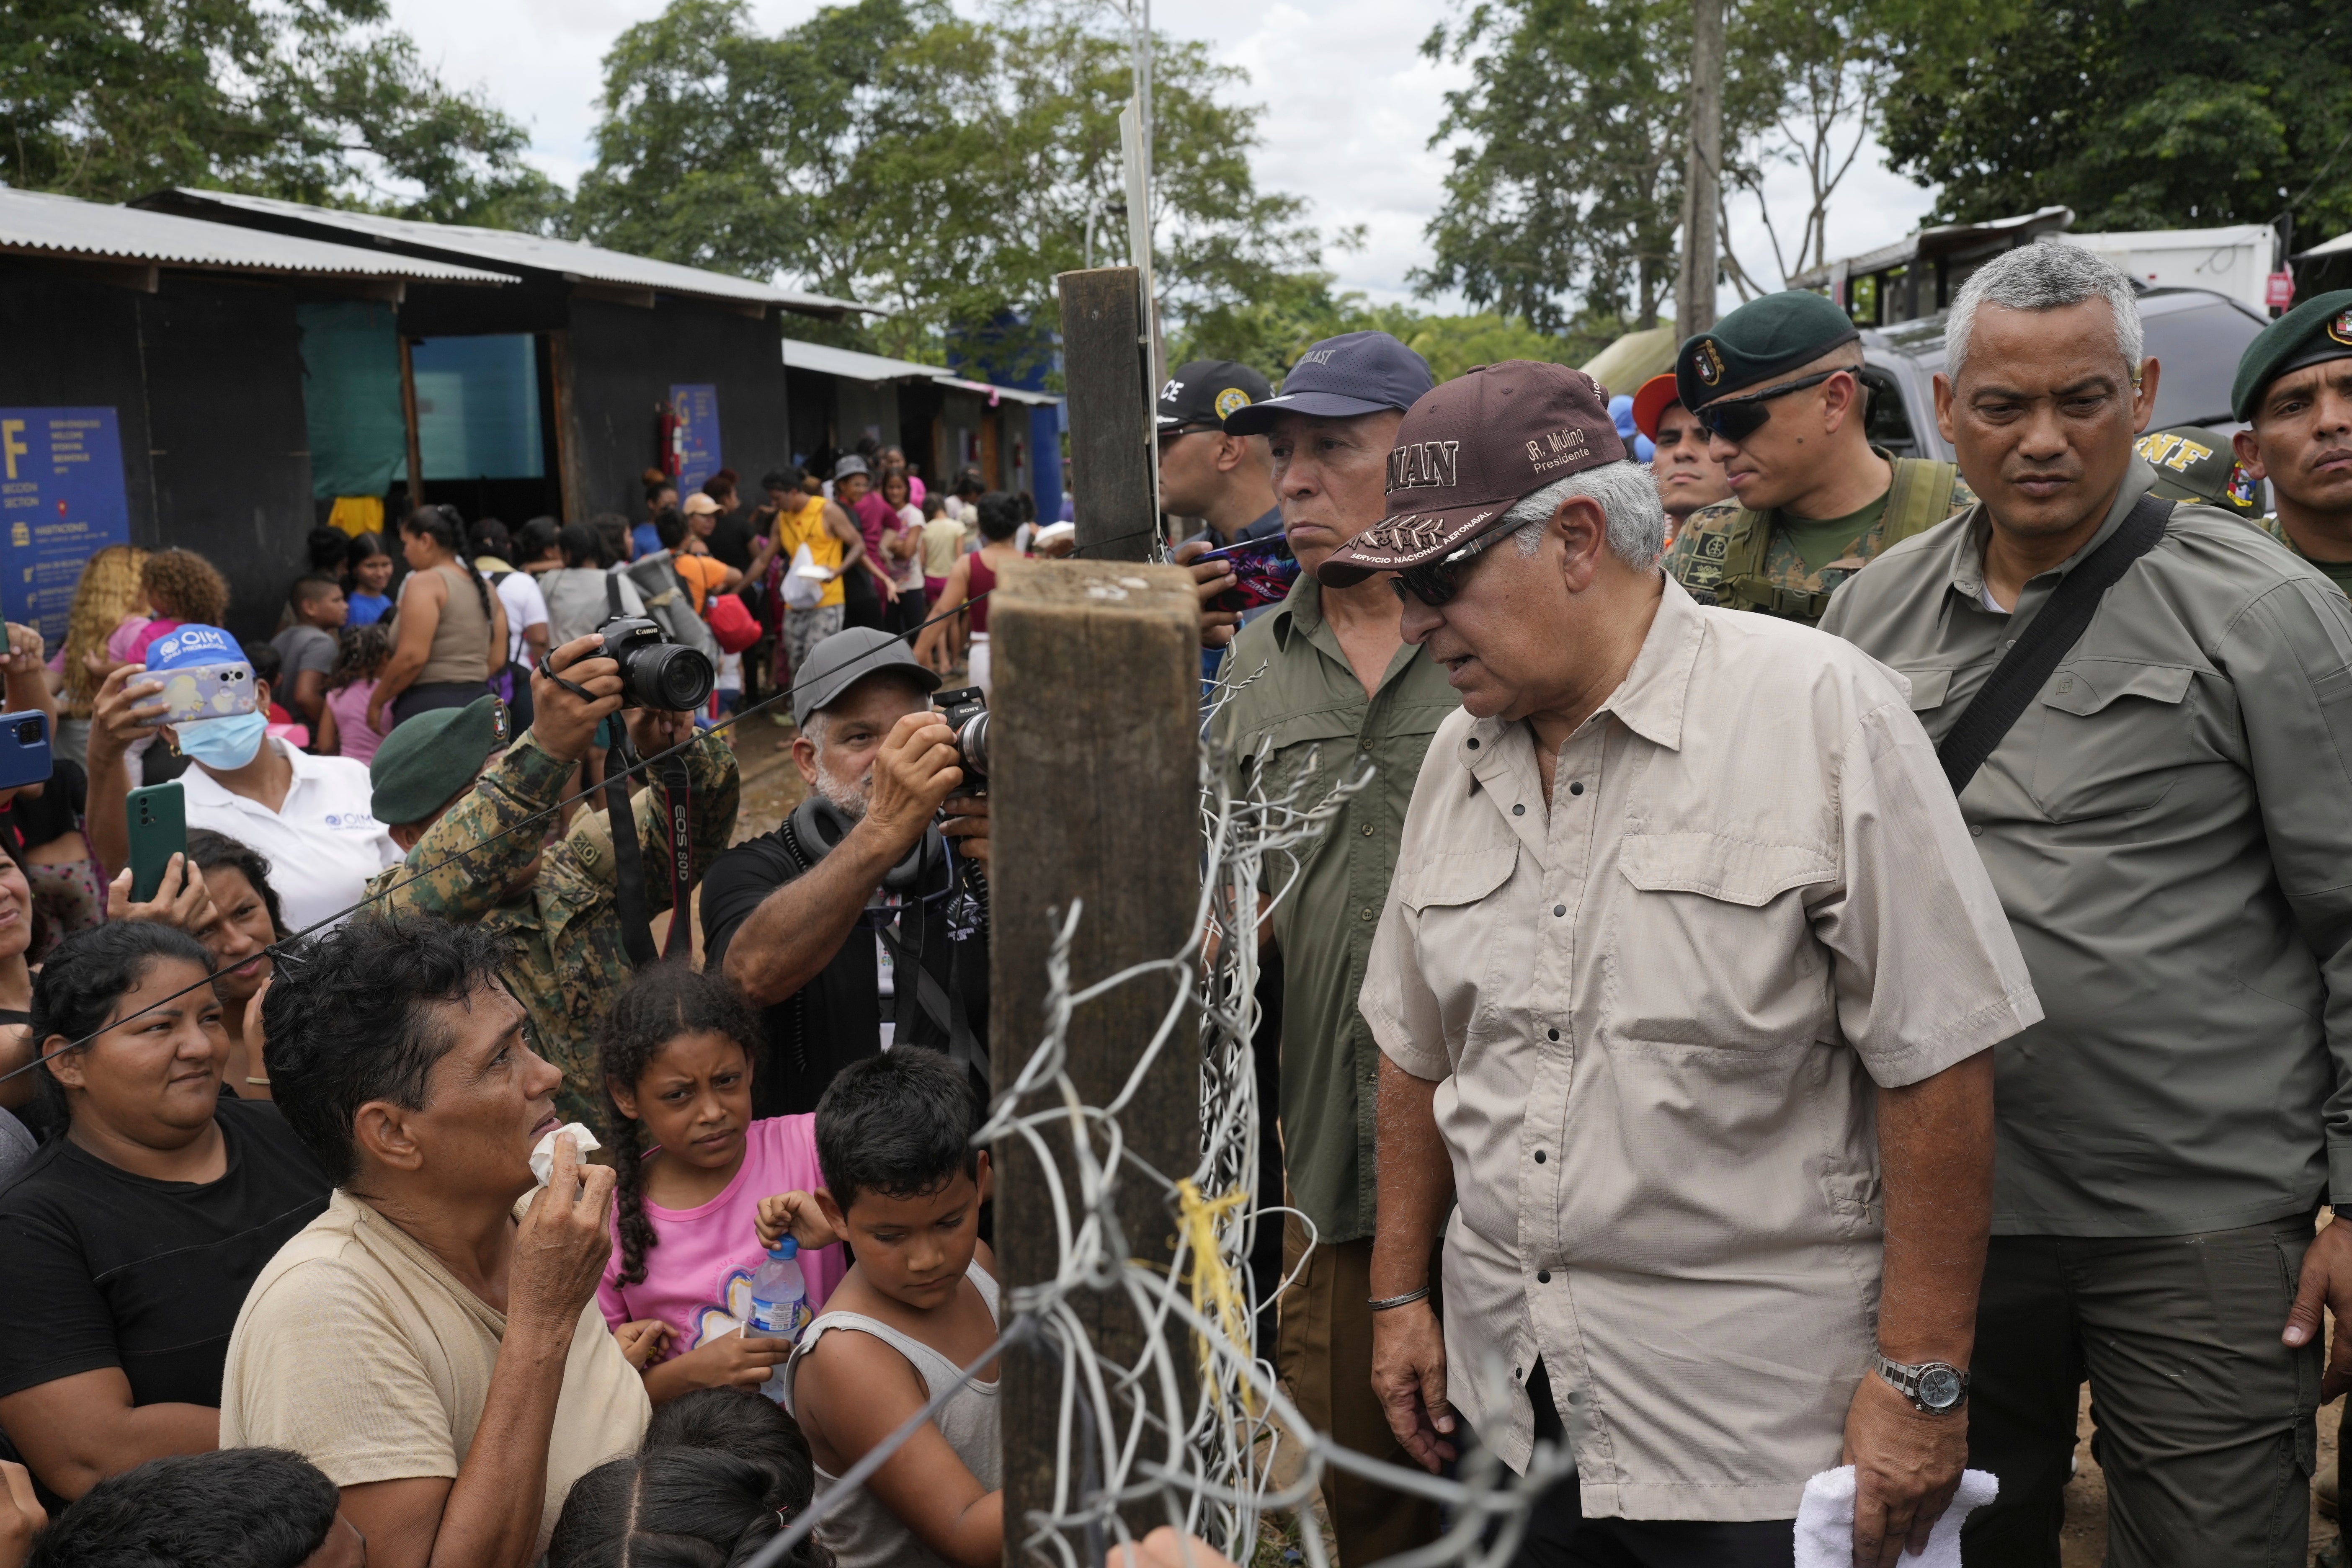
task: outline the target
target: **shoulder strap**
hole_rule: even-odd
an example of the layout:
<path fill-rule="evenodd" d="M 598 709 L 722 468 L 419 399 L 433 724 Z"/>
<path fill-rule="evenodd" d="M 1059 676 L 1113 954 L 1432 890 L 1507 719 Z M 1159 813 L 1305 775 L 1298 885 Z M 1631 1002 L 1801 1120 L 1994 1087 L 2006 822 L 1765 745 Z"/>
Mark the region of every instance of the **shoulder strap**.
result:
<path fill-rule="evenodd" d="M 1950 502 L 1952 484 L 1958 471 L 1955 464 L 1937 460 L 1896 458 L 1892 461 L 1893 477 L 1885 508 L 1882 533 L 1882 549 L 1927 531 L 1951 515 Z"/>
<path fill-rule="evenodd" d="M 608 571 L 605 574 L 608 619 L 620 618 L 625 613 L 623 602 L 620 595 L 618 578 Z"/>
<path fill-rule="evenodd" d="M 2063 579 L 2031 625 L 2004 655 L 1983 687 L 1964 710 L 1938 748 L 1938 756 L 1956 795 L 1964 791 L 1976 773 L 2036 696 L 2045 680 L 2085 632 L 2105 591 L 2161 539 L 2174 503 L 2144 494 L 2113 535 Z"/>

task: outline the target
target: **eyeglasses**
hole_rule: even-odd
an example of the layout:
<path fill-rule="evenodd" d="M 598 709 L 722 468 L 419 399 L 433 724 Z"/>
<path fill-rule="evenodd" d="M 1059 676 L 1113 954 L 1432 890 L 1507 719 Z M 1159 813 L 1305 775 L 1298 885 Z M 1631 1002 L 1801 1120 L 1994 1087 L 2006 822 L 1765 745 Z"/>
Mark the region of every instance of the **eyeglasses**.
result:
<path fill-rule="evenodd" d="M 1163 455 L 1176 440 L 1192 434 L 1209 432 L 1222 432 L 1222 426 L 1214 423 L 1193 423 L 1160 431 L 1157 436 L 1158 448 Z"/>
<path fill-rule="evenodd" d="M 1754 392 L 1717 400 L 1694 412 L 1694 417 L 1704 429 L 1735 446 L 1755 434 L 1770 420 L 1769 402 L 1823 383 L 1836 374 L 1855 373 L 1859 367 L 1843 366 Z"/>
<path fill-rule="evenodd" d="M 1391 577 L 1391 586 L 1402 603 L 1409 595 L 1432 609 L 1443 607 L 1458 595 L 1463 580 L 1477 557 L 1493 542 L 1514 530 L 1503 526 L 1466 543 L 1437 560 L 1399 571 Z"/>

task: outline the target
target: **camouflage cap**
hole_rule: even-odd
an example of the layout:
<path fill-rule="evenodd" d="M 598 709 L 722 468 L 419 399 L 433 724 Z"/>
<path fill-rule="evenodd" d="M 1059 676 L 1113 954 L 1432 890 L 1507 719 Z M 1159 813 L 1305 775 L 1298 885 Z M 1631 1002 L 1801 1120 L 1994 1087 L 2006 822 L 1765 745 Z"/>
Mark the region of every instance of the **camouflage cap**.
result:
<path fill-rule="evenodd" d="M 2248 346 L 2240 362 L 2231 392 L 2231 415 L 2240 421 L 2250 421 L 2262 394 L 2279 375 L 2312 364 L 2352 355 L 2352 289 L 2320 294 L 2293 308 L 2265 327 Z"/>
<path fill-rule="evenodd" d="M 1675 372 L 1680 402 L 1695 413 L 1711 400 L 1751 386 L 1807 363 L 1859 337 L 1859 331 L 1842 307 L 1822 295 L 1800 289 L 1762 296 L 1738 308 L 1710 329 L 1685 341 L 1678 351 Z"/>
<path fill-rule="evenodd" d="M 2147 433 L 2136 442 L 2136 451 L 2156 472 L 2156 481 L 2150 491 L 2161 499 L 2215 506 L 2249 519 L 2259 516 L 2260 482 L 2236 459 L 2228 436 L 2196 426 L 2185 426 Z"/>
<path fill-rule="evenodd" d="M 485 695 L 466 707 L 428 710 L 397 723 L 382 742 L 369 766 L 373 788 L 371 811 L 386 826 L 411 826 L 429 821 L 475 781 L 492 754 L 508 744 L 509 721 L 505 704 L 495 696 Z"/>

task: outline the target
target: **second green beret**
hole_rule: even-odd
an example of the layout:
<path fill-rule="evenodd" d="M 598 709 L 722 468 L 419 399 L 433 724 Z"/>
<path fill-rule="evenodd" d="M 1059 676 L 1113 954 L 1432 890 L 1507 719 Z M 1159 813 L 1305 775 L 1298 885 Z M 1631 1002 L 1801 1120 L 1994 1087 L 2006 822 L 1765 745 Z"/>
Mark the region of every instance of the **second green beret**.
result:
<path fill-rule="evenodd" d="M 1837 346 L 1857 340 L 1859 331 L 1843 309 L 1824 296 L 1800 289 L 1767 295 L 1738 307 L 1710 329 L 1684 342 L 1675 364 L 1678 400 L 1693 412 L 1720 396 L 1747 388 L 1812 361 Z"/>
<path fill-rule="evenodd" d="M 2352 289 L 2320 294 L 2293 308 L 2265 327 L 2249 345 L 2240 362 L 2231 390 L 2231 415 L 2240 421 L 2250 421 L 2262 393 L 2282 374 L 2315 363 L 2352 355 Z"/>
<path fill-rule="evenodd" d="M 409 826 L 427 821 L 474 782 L 490 753 L 507 744 L 509 725 L 505 706 L 497 697 L 485 695 L 466 707 L 429 710 L 400 722 L 383 738 L 370 764 L 373 815 L 386 826 Z"/>

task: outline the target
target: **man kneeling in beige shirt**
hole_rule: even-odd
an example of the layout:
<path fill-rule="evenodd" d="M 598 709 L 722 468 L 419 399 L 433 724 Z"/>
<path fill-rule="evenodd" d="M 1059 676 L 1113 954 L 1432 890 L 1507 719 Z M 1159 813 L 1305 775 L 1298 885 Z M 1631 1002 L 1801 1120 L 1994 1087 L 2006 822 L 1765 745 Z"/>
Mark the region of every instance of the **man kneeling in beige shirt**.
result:
<path fill-rule="evenodd" d="M 533 1186 L 530 1152 L 559 1122 L 552 1107 L 562 1074 L 529 1047 L 523 1009 L 499 983 L 497 941 L 480 929 L 415 918 L 354 921 L 279 964 L 265 1005 L 266 1058 L 278 1106 L 337 1184 L 328 1210 L 291 1239 L 262 1271 L 246 1300 L 227 1351 L 221 1415 L 222 1446 L 271 1446 L 301 1452 L 341 1489 L 343 1512 L 366 1536 L 372 1568 L 525 1568 L 541 1554 L 572 1482 L 603 1460 L 635 1449 L 651 1412 L 641 1383 L 596 1310 L 593 1294 L 608 1254 L 612 1171 L 583 1164 L 560 1138 L 551 1182 L 516 1219 L 517 1200 Z"/>

